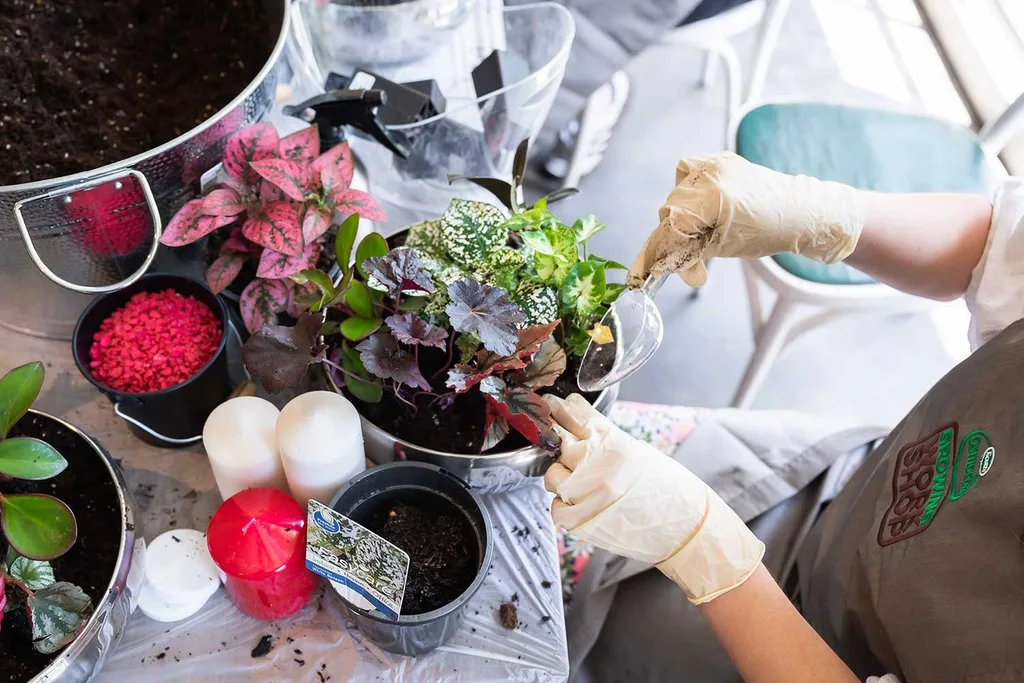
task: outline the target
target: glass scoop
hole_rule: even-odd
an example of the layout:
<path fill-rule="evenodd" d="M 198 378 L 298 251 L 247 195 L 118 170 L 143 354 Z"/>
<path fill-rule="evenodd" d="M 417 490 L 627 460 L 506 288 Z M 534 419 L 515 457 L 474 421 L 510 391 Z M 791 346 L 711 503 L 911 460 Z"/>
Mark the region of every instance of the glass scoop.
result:
<path fill-rule="evenodd" d="M 626 379 L 644 365 L 661 344 L 664 332 L 662 317 L 652 298 L 668 279 L 668 275 L 651 275 L 640 288 L 625 289 L 599 323 L 610 330 L 613 342 L 598 343 L 593 335 L 583 356 L 576 380 L 582 392 L 595 392 L 603 390 Z"/>

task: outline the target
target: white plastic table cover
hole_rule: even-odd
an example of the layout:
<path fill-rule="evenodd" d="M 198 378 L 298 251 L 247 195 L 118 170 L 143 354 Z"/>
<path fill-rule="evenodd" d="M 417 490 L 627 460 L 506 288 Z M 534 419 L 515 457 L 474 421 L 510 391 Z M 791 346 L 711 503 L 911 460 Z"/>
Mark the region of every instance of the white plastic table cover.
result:
<path fill-rule="evenodd" d="M 568 660 L 555 533 L 549 510 L 549 498 L 538 481 L 513 492 L 483 497 L 495 528 L 494 562 L 482 587 L 470 603 L 461 629 L 447 645 L 417 659 L 386 653 L 362 636 L 346 618 L 334 594 L 322 587 L 305 608 L 292 617 L 269 623 L 248 617 L 236 610 L 222 588 L 197 615 L 176 624 L 154 622 L 136 610 L 120 643 L 95 681 L 110 683 L 129 681 L 163 682 L 310 681 L 315 683 L 372 681 L 431 682 L 540 682 L 568 680 Z M 182 505 L 187 499 L 142 486 L 154 495 L 150 501 L 147 539 L 167 528 L 172 514 L 177 522 L 191 523 L 195 516 Z M 499 624 L 498 606 L 511 600 L 518 606 L 519 627 L 511 631 Z M 272 650 L 265 657 L 253 658 L 251 652 L 263 635 L 272 635 Z M 208 495 L 194 497 L 198 508 L 209 508 Z M 166 506 L 176 496 L 179 504 Z"/>

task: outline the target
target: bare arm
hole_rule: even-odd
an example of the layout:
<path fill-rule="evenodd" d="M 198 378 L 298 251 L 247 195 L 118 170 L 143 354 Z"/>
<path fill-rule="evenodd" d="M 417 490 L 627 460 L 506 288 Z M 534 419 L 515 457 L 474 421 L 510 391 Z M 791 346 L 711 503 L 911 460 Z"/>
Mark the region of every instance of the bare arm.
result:
<path fill-rule="evenodd" d="M 900 194 L 866 193 L 867 218 L 856 249 L 846 260 L 850 265 L 895 288 L 909 293 L 934 299 L 951 300 L 963 295 L 970 280 L 971 272 L 982 256 L 992 218 L 992 204 L 981 195 L 959 194 Z"/>
<path fill-rule="evenodd" d="M 858 683 L 855 676 L 794 608 L 762 564 L 744 584 L 699 607 L 746 683 Z"/>

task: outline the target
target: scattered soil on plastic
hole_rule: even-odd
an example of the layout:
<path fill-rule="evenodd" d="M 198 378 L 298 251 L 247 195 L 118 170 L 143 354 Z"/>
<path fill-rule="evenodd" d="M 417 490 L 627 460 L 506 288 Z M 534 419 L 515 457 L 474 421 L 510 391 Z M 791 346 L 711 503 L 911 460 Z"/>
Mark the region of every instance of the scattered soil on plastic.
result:
<path fill-rule="evenodd" d="M 516 629 L 519 625 L 518 610 L 516 606 L 510 602 L 500 605 L 499 610 L 499 619 L 502 626 L 507 629 L 512 630 Z"/>
<path fill-rule="evenodd" d="M 272 637 L 270 634 L 266 634 L 261 637 L 256 646 L 251 650 L 251 658 L 260 658 L 266 656 L 272 650 Z"/>

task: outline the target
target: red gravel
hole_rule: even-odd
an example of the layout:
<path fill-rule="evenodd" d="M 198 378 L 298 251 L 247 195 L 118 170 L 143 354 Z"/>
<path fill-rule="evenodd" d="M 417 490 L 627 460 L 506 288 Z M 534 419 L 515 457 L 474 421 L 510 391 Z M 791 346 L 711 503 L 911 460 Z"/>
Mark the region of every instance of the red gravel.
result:
<path fill-rule="evenodd" d="M 221 325 L 215 314 L 204 304 L 192 297 L 187 297 L 169 289 L 161 292 L 141 292 L 133 296 L 125 306 L 117 310 L 101 324 L 90 351 L 90 369 L 96 380 L 116 390 L 128 393 L 142 393 L 162 390 L 184 382 L 196 374 L 215 354 L 222 337 Z"/>

